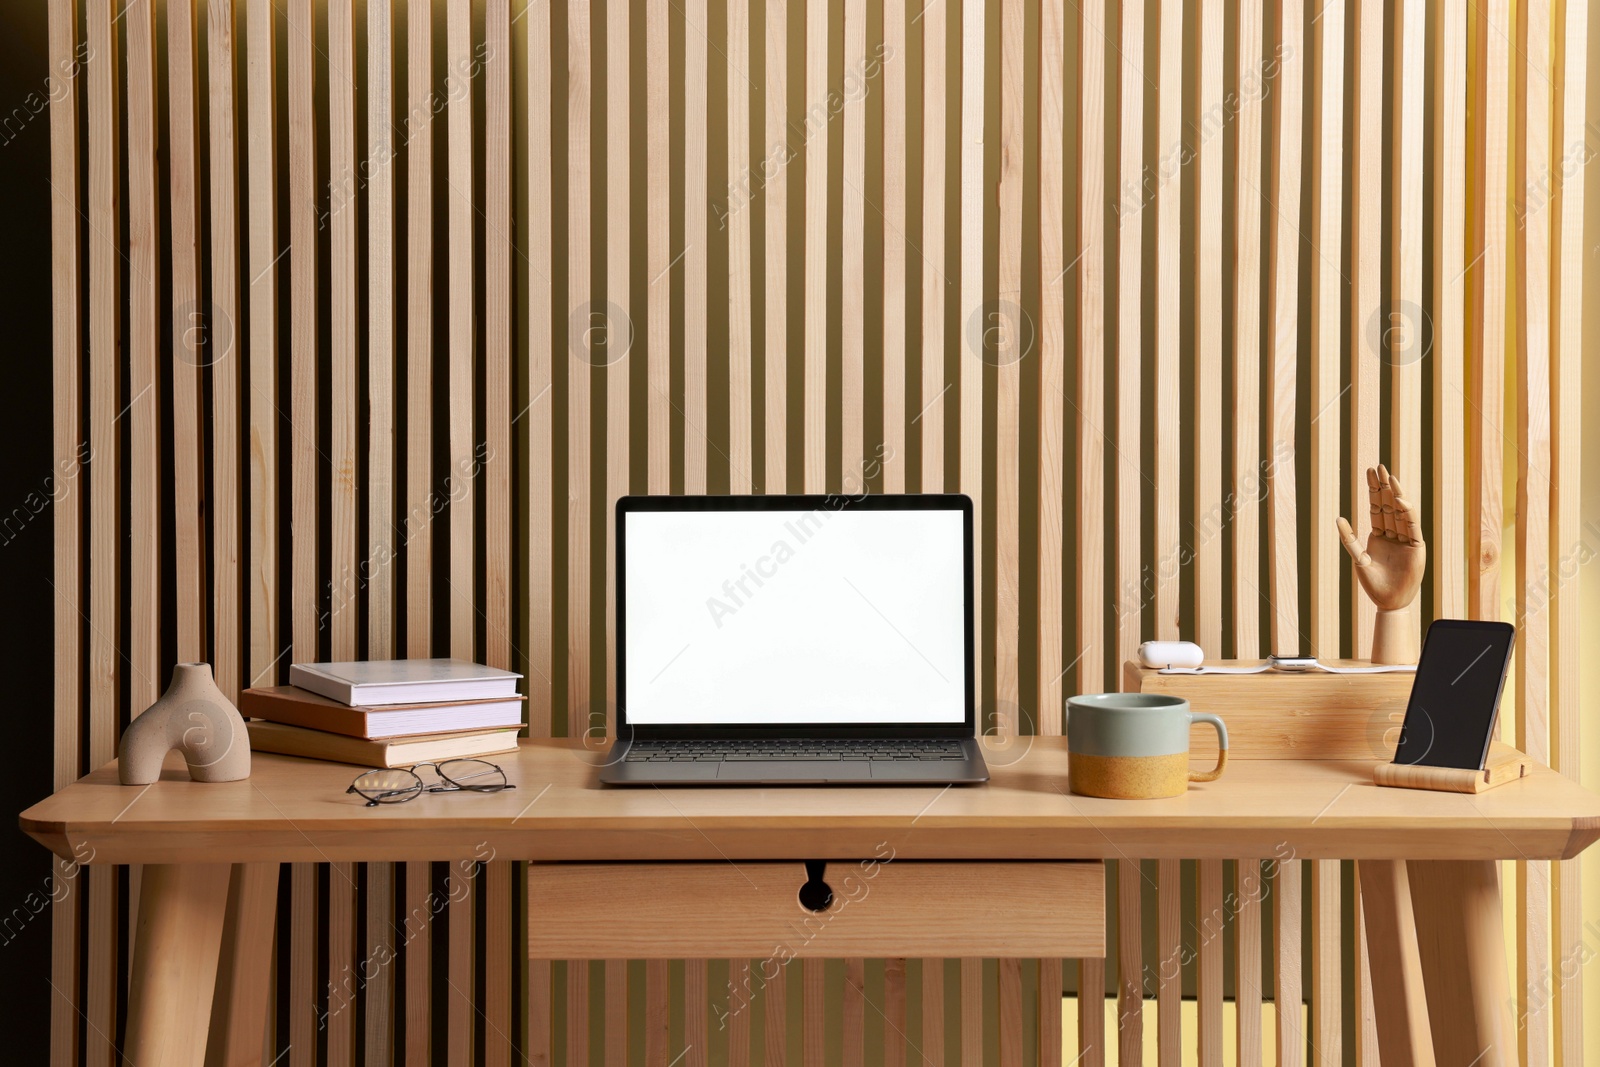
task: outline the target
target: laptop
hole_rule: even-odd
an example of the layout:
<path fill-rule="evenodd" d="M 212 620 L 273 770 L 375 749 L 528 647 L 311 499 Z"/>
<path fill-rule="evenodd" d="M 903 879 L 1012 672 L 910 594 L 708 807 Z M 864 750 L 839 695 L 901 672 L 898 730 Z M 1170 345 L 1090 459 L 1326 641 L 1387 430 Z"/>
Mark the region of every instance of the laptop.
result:
<path fill-rule="evenodd" d="M 617 785 L 813 784 L 944 784 L 985 782 L 989 776 L 975 741 L 972 502 L 963 495 L 867 495 L 623 496 L 616 505 L 616 738 L 601 768 L 600 781 Z"/>

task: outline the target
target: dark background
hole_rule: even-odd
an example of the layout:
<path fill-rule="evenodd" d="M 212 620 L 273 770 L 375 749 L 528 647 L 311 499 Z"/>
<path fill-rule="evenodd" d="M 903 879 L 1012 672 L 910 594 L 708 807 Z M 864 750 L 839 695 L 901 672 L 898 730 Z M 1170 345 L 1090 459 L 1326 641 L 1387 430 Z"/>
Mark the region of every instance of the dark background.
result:
<path fill-rule="evenodd" d="M 53 716 L 52 567 L 53 522 L 49 507 L 19 529 L 0 536 L 0 667 L 6 677 L 1 744 L 7 756 L 0 780 L 0 1000 L 5 1027 L 3 1060 L 12 1063 L 47 1063 L 50 1007 L 50 911 L 31 914 L 29 894 L 49 895 L 50 854 L 17 829 L 17 813 L 51 793 Z M 9 117 L 0 139 L 0 200 L 6 216 L 0 235 L 0 325 L 4 338 L 0 364 L 0 516 L 11 515 L 33 493 L 48 493 L 45 481 L 52 473 L 52 407 L 49 142 L 49 110 L 31 111 L 48 97 L 48 35 L 45 3 L 7 4 L 0 28 L 0 118 Z"/>

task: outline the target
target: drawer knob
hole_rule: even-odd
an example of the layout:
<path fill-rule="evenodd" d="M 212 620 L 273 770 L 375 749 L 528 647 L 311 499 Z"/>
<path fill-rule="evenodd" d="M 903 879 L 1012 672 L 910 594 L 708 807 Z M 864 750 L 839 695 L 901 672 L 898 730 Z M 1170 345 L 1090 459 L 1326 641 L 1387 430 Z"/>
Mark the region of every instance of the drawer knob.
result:
<path fill-rule="evenodd" d="M 805 861 L 807 879 L 801 886 L 798 893 L 798 899 L 801 906 L 807 910 L 816 913 L 826 912 L 831 906 L 834 898 L 832 889 L 824 879 L 825 861 Z"/>

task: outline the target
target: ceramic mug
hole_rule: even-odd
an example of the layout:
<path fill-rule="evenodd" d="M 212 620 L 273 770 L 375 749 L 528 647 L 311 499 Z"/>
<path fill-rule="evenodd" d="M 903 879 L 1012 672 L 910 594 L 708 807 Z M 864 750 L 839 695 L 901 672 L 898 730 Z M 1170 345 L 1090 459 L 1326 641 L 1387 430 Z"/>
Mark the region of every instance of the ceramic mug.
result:
<path fill-rule="evenodd" d="M 1225 723 L 1215 714 L 1192 712 L 1186 699 L 1162 694 L 1112 693 L 1069 697 L 1066 705 L 1070 787 L 1075 794 L 1117 799 L 1150 799 L 1183 795 L 1189 783 L 1217 780 L 1225 769 L 1229 746 Z M 1190 725 L 1201 721 L 1216 728 L 1219 742 L 1218 762 L 1212 771 L 1197 773 L 1189 771 Z"/>

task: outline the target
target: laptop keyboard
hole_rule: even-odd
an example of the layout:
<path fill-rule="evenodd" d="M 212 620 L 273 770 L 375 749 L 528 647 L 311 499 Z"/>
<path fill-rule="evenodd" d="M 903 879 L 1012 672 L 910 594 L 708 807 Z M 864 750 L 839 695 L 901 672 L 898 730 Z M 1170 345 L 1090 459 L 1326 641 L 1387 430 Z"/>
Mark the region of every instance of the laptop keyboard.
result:
<path fill-rule="evenodd" d="M 877 762 L 960 761 L 966 758 L 960 741 L 942 740 L 788 740 L 749 742 L 666 741 L 636 742 L 629 747 L 624 762 L 731 762 L 854 761 Z"/>

